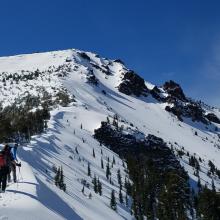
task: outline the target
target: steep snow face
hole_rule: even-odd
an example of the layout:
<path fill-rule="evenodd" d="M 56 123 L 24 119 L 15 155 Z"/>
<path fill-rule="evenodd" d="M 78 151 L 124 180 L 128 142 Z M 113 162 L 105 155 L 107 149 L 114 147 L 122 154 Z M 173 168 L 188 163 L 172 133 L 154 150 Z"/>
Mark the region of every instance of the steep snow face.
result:
<path fill-rule="evenodd" d="M 121 159 L 107 148 L 99 144 L 93 137 L 94 129 L 100 127 L 101 121 L 105 121 L 107 116 L 113 116 L 117 114 L 121 120 L 125 121 L 132 125 L 133 130 L 139 130 L 144 135 L 152 134 L 162 138 L 171 146 L 178 151 L 184 149 L 184 152 L 201 158 L 201 167 L 200 176 L 202 184 L 206 184 L 211 187 L 212 178 L 218 191 L 220 188 L 220 182 L 217 176 L 208 177 L 207 173 L 209 169 L 208 163 L 210 159 L 220 170 L 220 142 L 219 133 L 220 125 L 214 123 L 206 125 L 200 122 L 194 122 L 186 117 L 182 122 L 177 119 L 175 115 L 165 111 L 166 103 L 159 102 L 150 95 L 137 97 L 133 95 L 129 96 L 118 91 L 118 87 L 122 81 L 125 73 L 129 71 L 121 62 L 102 58 L 95 54 L 76 50 L 68 50 L 0 58 L 0 101 L 3 107 L 12 104 L 19 98 L 25 97 L 29 94 L 33 96 L 42 97 L 45 91 L 55 98 L 58 92 L 67 90 L 69 94 L 74 96 L 76 101 L 67 107 L 56 106 L 52 112 L 47 133 L 33 137 L 31 143 L 25 146 L 19 150 L 19 155 L 24 164 L 21 169 L 23 178 L 19 177 L 19 183 L 10 185 L 7 192 L 0 200 L 0 217 L 8 217 L 12 220 L 15 215 L 20 219 L 27 219 L 27 212 L 35 219 L 43 218 L 66 219 L 133 219 L 125 205 L 118 205 L 118 211 L 114 212 L 109 205 L 110 195 L 112 190 L 118 193 L 119 189 L 117 181 L 117 170 L 120 169 L 123 181 L 127 175 Z M 53 166 L 62 166 L 67 186 L 66 194 L 55 186 L 53 179 L 54 175 Z M 96 175 L 102 183 L 103 189 L 103 196 L 96 195 L 93 190 L 92 178 L 87 175 L 88 162 L 90 164 L 92 176 Z M 178 159 L 188 172 L 191 184 L 194 188 L 198 179 L 194 174 L 194 169 L 188 163 L 188 157 L 185 155 Z M 113 185 L 105 178 L 105 169 L 101 169 L 101 157 L 105 167 L 109 157 L 111 165 L 114 156 L 116 163 L 111 170 Z M 219 109 L 204 107 L 206 111 L 220 117 Z M 145 82 L 146 87 L 150 90 L 154 88 L 152 84 Z M 88 183 L 82 194 L 82 182 Z M 21 206 L 16 203 L 29 203 L 27 207 Z M 167 93 L 163 90 L 163 96 L 167 97 Z M 91 192 L 92 198 L 88 199 Z M 21 213 L 19 218 L 17 212 Z M 93 158 L 93 148 L 95 153 Z"/>

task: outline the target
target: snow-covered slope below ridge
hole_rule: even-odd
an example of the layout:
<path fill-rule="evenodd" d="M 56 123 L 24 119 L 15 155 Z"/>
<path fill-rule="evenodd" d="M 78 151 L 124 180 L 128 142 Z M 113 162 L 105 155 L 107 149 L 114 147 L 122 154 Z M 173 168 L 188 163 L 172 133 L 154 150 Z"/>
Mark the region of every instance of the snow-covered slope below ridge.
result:
<path fill-rule="evenodd" d="M 17 219 L 40 219 L 124 219 L 132 219 L 128 209 L 124 206 L 118 206 L 117 213 L 110 209 L 109 202 L 111 190 L 120 191 L 117 182 L 117 169 L 121 170 L 123 182 L 126 175 L 120 158 L 104 146 L 100 146 L 98 142 L 92 137 L 94 130 L 100 126 L 101 121 L 105 121 L 107 116 L 112 116 L 116 114 L 123 120 L 133 124 L 137 129 L 145 134 L 152 134 L 162 138 L 176 149 L 183 149 L 190 154 L 202 159 L 200 175 L 202 185 L 206 184 L 211 187 L 212 178 L 218 191 L 220 187 L 220 182 L 217 176 L 211 178 L 206 174 L 209 169 L 208 163 L 210 159 L 220 170 L 220 140 L 215 127 L 220 128 L 219 124 L 206 125 L 200 122 L 194 122 L 187 117 L 181 122 L 172 114 L 165 110 L 166 103 L 155 100 L 151 95 L 138 97 L 126 95 L 118 91 L 118 86 L 122 81 L 123 75 L 129 70 L 120 62 L 101 58 L 93 53 L 74 50 L 66 50 L 0 58 L 0 101 L 3 107 L 13 104 L 19 98 L 25 97 L 29 94 L 41 97 L 43 90 L 55 97 L 57 92 L 65 89 L 74 96 L 75 102 L 66 107 L 57 106 L 52 112 L 47 132 L 41 135 L 32 137 L 31 143 L 19 150 L 19 157 L 24 163 L 21 169 L 22 175 L 18 184 L 10 185 L 7 192 L 0 200 L 0 218 Z M 66 194 L 55 187 L 53 179 L 54 173 L 52 169 L 53 165 L 63 167 L 67 188 Z M 91 173 L 97 175 L 102 183 L 103 189 L 103 197 L 93 192 L 91 178 L 87 176 L 87 167 L 89 162 L 91 166 Z M 107 181 L 105 175 L 105 170 L 101 169 L 101 156 L 106 164 L 109 156 L 111 162 L 114 154 L 116 162 L 112 170 L 112 175 L 114 186 Z M 188 163 L 187 157 L 183 156 L 180 160 L 190 177 L 191 184 L 195 185 L 198 178 L 193 174 L 194 170 Z M 81 192 L 83 179 L 90 183 L 90 189 L 86 188 L 84 194 Z M 207 110 L 207 112 L 212 112 L 220 118 L 220 112 L 215 107 Z M 16 77 L 29 76 L 21 80 L 16 80 L 12 77 L 6 78 L 16 73 Z M 94 86 L 94 78 L 92 83 L 87 83 L 93 75 L 99 84 Z M 153 89 L 152 85 L 146 82 L 147 89 Z M 91 191 L 92 199 L 87 198 Z M 92 154 L 94 148 L 95 159 Z M 76 154 L 76 146 L 78 150 Z"/>

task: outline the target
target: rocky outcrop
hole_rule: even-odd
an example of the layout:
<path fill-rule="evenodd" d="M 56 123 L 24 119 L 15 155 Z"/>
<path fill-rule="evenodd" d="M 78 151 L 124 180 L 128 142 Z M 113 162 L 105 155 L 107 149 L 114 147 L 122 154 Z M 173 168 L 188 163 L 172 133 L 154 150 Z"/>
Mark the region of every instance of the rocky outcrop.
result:
<path fill-rule="evenodd" d="M 204 116 L 210 121 L 215 123 L 220 124 L 220 119 L 213 113 L 208 113 L 208 114 Z"/>
<path fill-rule="evenodd" d="M 126 72 L 123 78 L 122 83 L 118 86 L 118 90 L 123 93 L 127 95 L 134 95 L 138 97 L 142 95 L 146 97 L 149 92 L 148 88 L 146 87 L 144 79 L 142 78 L 133 71 L 129 71 L 127 72 Z"/>
<path fill-rule="evenodd" d="M 89 56 L 84 52 L 78 52 L 79 55 L 84 59 L 90 61 L 91 60 Z"/>
<path fill-rule="evenodd" d="M 193 120 L 191 121 L 196 121 L 201 122 L 205 124 L 208 124 L 208 121 L 206 117 L 205 116 L 205 112 L 201 107 L 201 106 L 195 103 L 175 103 L 174 106 L 166 106 L 165 109 L 166 111 L 171 112 L 175 115 L 176 115 L 179 120 L 182 121 L 183 121 L 183 117 L 191 118 Z"/>
<path fill-rule="evenodd" d="M 120 59 L 116 59 L 113 61 L 121 64 L 124 65 L 124 62 Z"/>
<path fill-rule="evenodd" d="M 161 93 L 160 89 L 156 86 L 155 85 L 151 91 L 150 89 L 150 95 L 151 93 L 152 97 L 159 101 L 165 102 L 166 100 L 161 94 Z"/>
<path fill-rule="evenodd" d="M 89 83 L 97 86 L 99 81 L 94 74 L 93 70 L 91 69 L 90 69 L 87 74 L 86 79 L 87 77 L 87 82 Z"/>
<path fill-rule="evenodd" d="M 183 102 L 188 101 L 188 100 L 183 92 L 183 91 L 180 85 L 175 82 L 171 80 L 169 81 L 164 83 L 163 88 L 169 95 L 167 98 L 167 101 L 172 102 L 173 102 L 174 99 L 177 99 L 183 101 Z"/>

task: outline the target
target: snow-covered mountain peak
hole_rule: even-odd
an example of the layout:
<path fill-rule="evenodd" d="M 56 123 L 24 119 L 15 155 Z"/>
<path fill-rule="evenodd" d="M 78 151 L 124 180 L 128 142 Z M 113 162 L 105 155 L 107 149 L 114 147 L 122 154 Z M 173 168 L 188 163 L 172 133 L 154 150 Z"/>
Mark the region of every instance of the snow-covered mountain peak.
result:
<path fill-rule="evenodd" d="M 218 109 L 209 107 L 203 103 L 186 97 L 180 85 L 172 81 L 168 81 L 162 86 L 156 86 L 146 81 L 134 71 L 127 68 L 121 60 L 113 60 L 102 58 L 96 54 L 73 49 L 68 50 L 20 55 L 0 58 L 0 96 L 1 110 L 0 114 L 3 124 L 0 136 L 2 140 L 6 137 L 19 137 L 23 147 L 19 149 L 19 158 L 24 161 L 23 172 L 23 178 L 19 178 L 18 190 L 15 185 L 9 186 L 5 199 L 0 199 L 0 209 L 9 219 L 13 219 L 19 208 L 20 216 L 16 219 L 24 219 L 26 211 L 32 215 L 34 219 L 46 219 L 48 214 L 53 219 L 134 219 L 132 213 L 135 209 L 131 203 L 138 199 L 134 195 L 136 188 L 129 195 L 128 182 L 135 185 L 138 179 L 132 169 L 135 163 L 131 158 L 146 162 L 145 166 L 149 169 L 150 160 L 163 166 L 154 167 L 162 173 L 170 171 L 182 174 L 193 190 L 198 191 L 197 182 L 211 189 L 214 183 L 216 191 L 220 190 L 219 172 L 220 168 L 220 113 Z M 65 178 L 66 193 L 57 188 L 54 183 L 54 178 L 57 173 L 57 169 L 62 166 Z M 113 189 L 118 203 L 117 212 L 111 209 L 110 200 Z M 23 201 L 31 205 L 22 211 L 11 197 Z M 102 183 L 102 193 L 94 192 L 94 182 L 98 180 Z M 144 165 L 139 163 L 140 175 Z M 111 171 L 108 175 L 106 166 L 110 166 Z M 23 143 L 25 139 L 30 139 L 30 143 Z M 51 203 L 46 200 L 45 195 L 49 196 Z M 118 178 L 119 169 L 122 183 Z M 125 201 L 119 202 L 121 195 Z M 7 208 L 1 208 L 5 203 Z M 160 191 L 154 193 L 159 196 Z M 149 175 L 145 173 L 142 177 Z M 27 187 L 29 181 L 31 186 Z"/>

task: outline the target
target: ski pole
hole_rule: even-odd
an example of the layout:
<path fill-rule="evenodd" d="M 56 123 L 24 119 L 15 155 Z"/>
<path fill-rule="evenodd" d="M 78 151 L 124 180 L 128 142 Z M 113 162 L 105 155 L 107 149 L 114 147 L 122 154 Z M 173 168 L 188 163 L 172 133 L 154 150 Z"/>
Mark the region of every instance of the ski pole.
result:
<path fill-rule="evenodd" d="M 23 178 L 20 170 L 20 166 L 19 168 L 19 172 L 22 182 L 23 180 Z"/>

